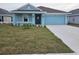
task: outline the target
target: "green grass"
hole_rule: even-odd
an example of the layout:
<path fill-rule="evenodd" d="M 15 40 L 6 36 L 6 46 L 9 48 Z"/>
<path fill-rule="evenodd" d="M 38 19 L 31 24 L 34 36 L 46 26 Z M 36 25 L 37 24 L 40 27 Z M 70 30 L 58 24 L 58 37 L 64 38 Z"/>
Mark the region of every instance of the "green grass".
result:
<path fill-rule="evenodd" d="M 0 54 L 39 54 L 54 53 L 69 53 L 74 52 L 68 47 L 59 39 L 53 34 L 50 32 L 49 31 L 47 28 L 39 27 L 41 28 L 33 27 L 29 29 L 24 29 L 21 27 L 17 27 L 9 25 L 1 24 L 0 25 Z"/>

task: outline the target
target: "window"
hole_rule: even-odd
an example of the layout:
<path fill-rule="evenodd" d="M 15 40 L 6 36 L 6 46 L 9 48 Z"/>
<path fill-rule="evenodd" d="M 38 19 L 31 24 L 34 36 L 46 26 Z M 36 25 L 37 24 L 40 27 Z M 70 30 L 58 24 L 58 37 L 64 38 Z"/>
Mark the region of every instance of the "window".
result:
<path fill-rule="evenodd" d="M 28 20 L 25 16 L 24 18 L 24 22 L 27 22 Z"/>
<path fill-rule="evenodd" d="M 1 18 L 0 21 L 1 23 Z"/>
<path fill-rule="evenodd" d="M 37 19 L 39 19 L 39 16 L 37 16 Z"/>
<path fill-rule="evenodd" d="M 4 20 L 3 19 L 3 15 L 2 18 L 2 23 Z"/>
<path fill-rule="evenodd" d="M 0 22 L 1 22 L 5 21 L 3 20 L 3 16 L 0 16 Z"/>
<path fill-rule="evenodd" d="M 27 8 L 28 10 L 31 9 L 29 6 Z"/>

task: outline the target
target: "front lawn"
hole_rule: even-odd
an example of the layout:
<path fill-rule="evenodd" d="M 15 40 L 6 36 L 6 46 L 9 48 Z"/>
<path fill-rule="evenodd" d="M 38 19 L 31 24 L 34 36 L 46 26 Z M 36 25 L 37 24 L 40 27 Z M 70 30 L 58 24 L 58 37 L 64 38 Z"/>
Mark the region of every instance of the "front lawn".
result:
<path fill-rule="evenodd" d="M 0 54 L 32 54 L 30 53 L 35 54 L 43 53 L 41 54 L 50 53 L 69 53 L 74 52 L 68 47 L 59 39 L 53 34 L 50 32 L 49 31 L 47 28 L 39 27 L 40 28 L 33 27 L 29 29 L 24 29 L 21 27 L 17 27 L 9 25 L 1 24 L 0 25 Z"/>

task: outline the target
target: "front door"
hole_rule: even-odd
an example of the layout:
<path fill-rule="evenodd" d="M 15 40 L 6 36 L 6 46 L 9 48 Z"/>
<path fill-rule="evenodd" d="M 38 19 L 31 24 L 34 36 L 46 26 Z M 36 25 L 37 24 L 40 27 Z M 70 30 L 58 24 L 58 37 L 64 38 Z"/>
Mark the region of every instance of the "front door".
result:
<path fill-rule="evenodd" d="M 41 14 L 35 14 L 35 24 L 41 24 Z"/>

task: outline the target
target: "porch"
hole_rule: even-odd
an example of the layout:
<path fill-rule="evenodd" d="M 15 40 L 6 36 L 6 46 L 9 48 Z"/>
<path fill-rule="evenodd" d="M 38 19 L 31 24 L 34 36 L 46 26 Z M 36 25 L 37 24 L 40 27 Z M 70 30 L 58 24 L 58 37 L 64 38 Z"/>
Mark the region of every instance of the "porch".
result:
<path fill-rule="evenodd" d="M 23 13 L 16 13 L 18 14 L 14 14 L 13 19 L 13 23 L 12 21 L 13 25 L 16 25 L 20 24 L 21 25 L 26 24 L 30 24 L 37 25 L 37 24 L 45 26 L 44 25 L 44 19 L 43 14 L 37 14 L 27 13 L 21 14 Z"/>

